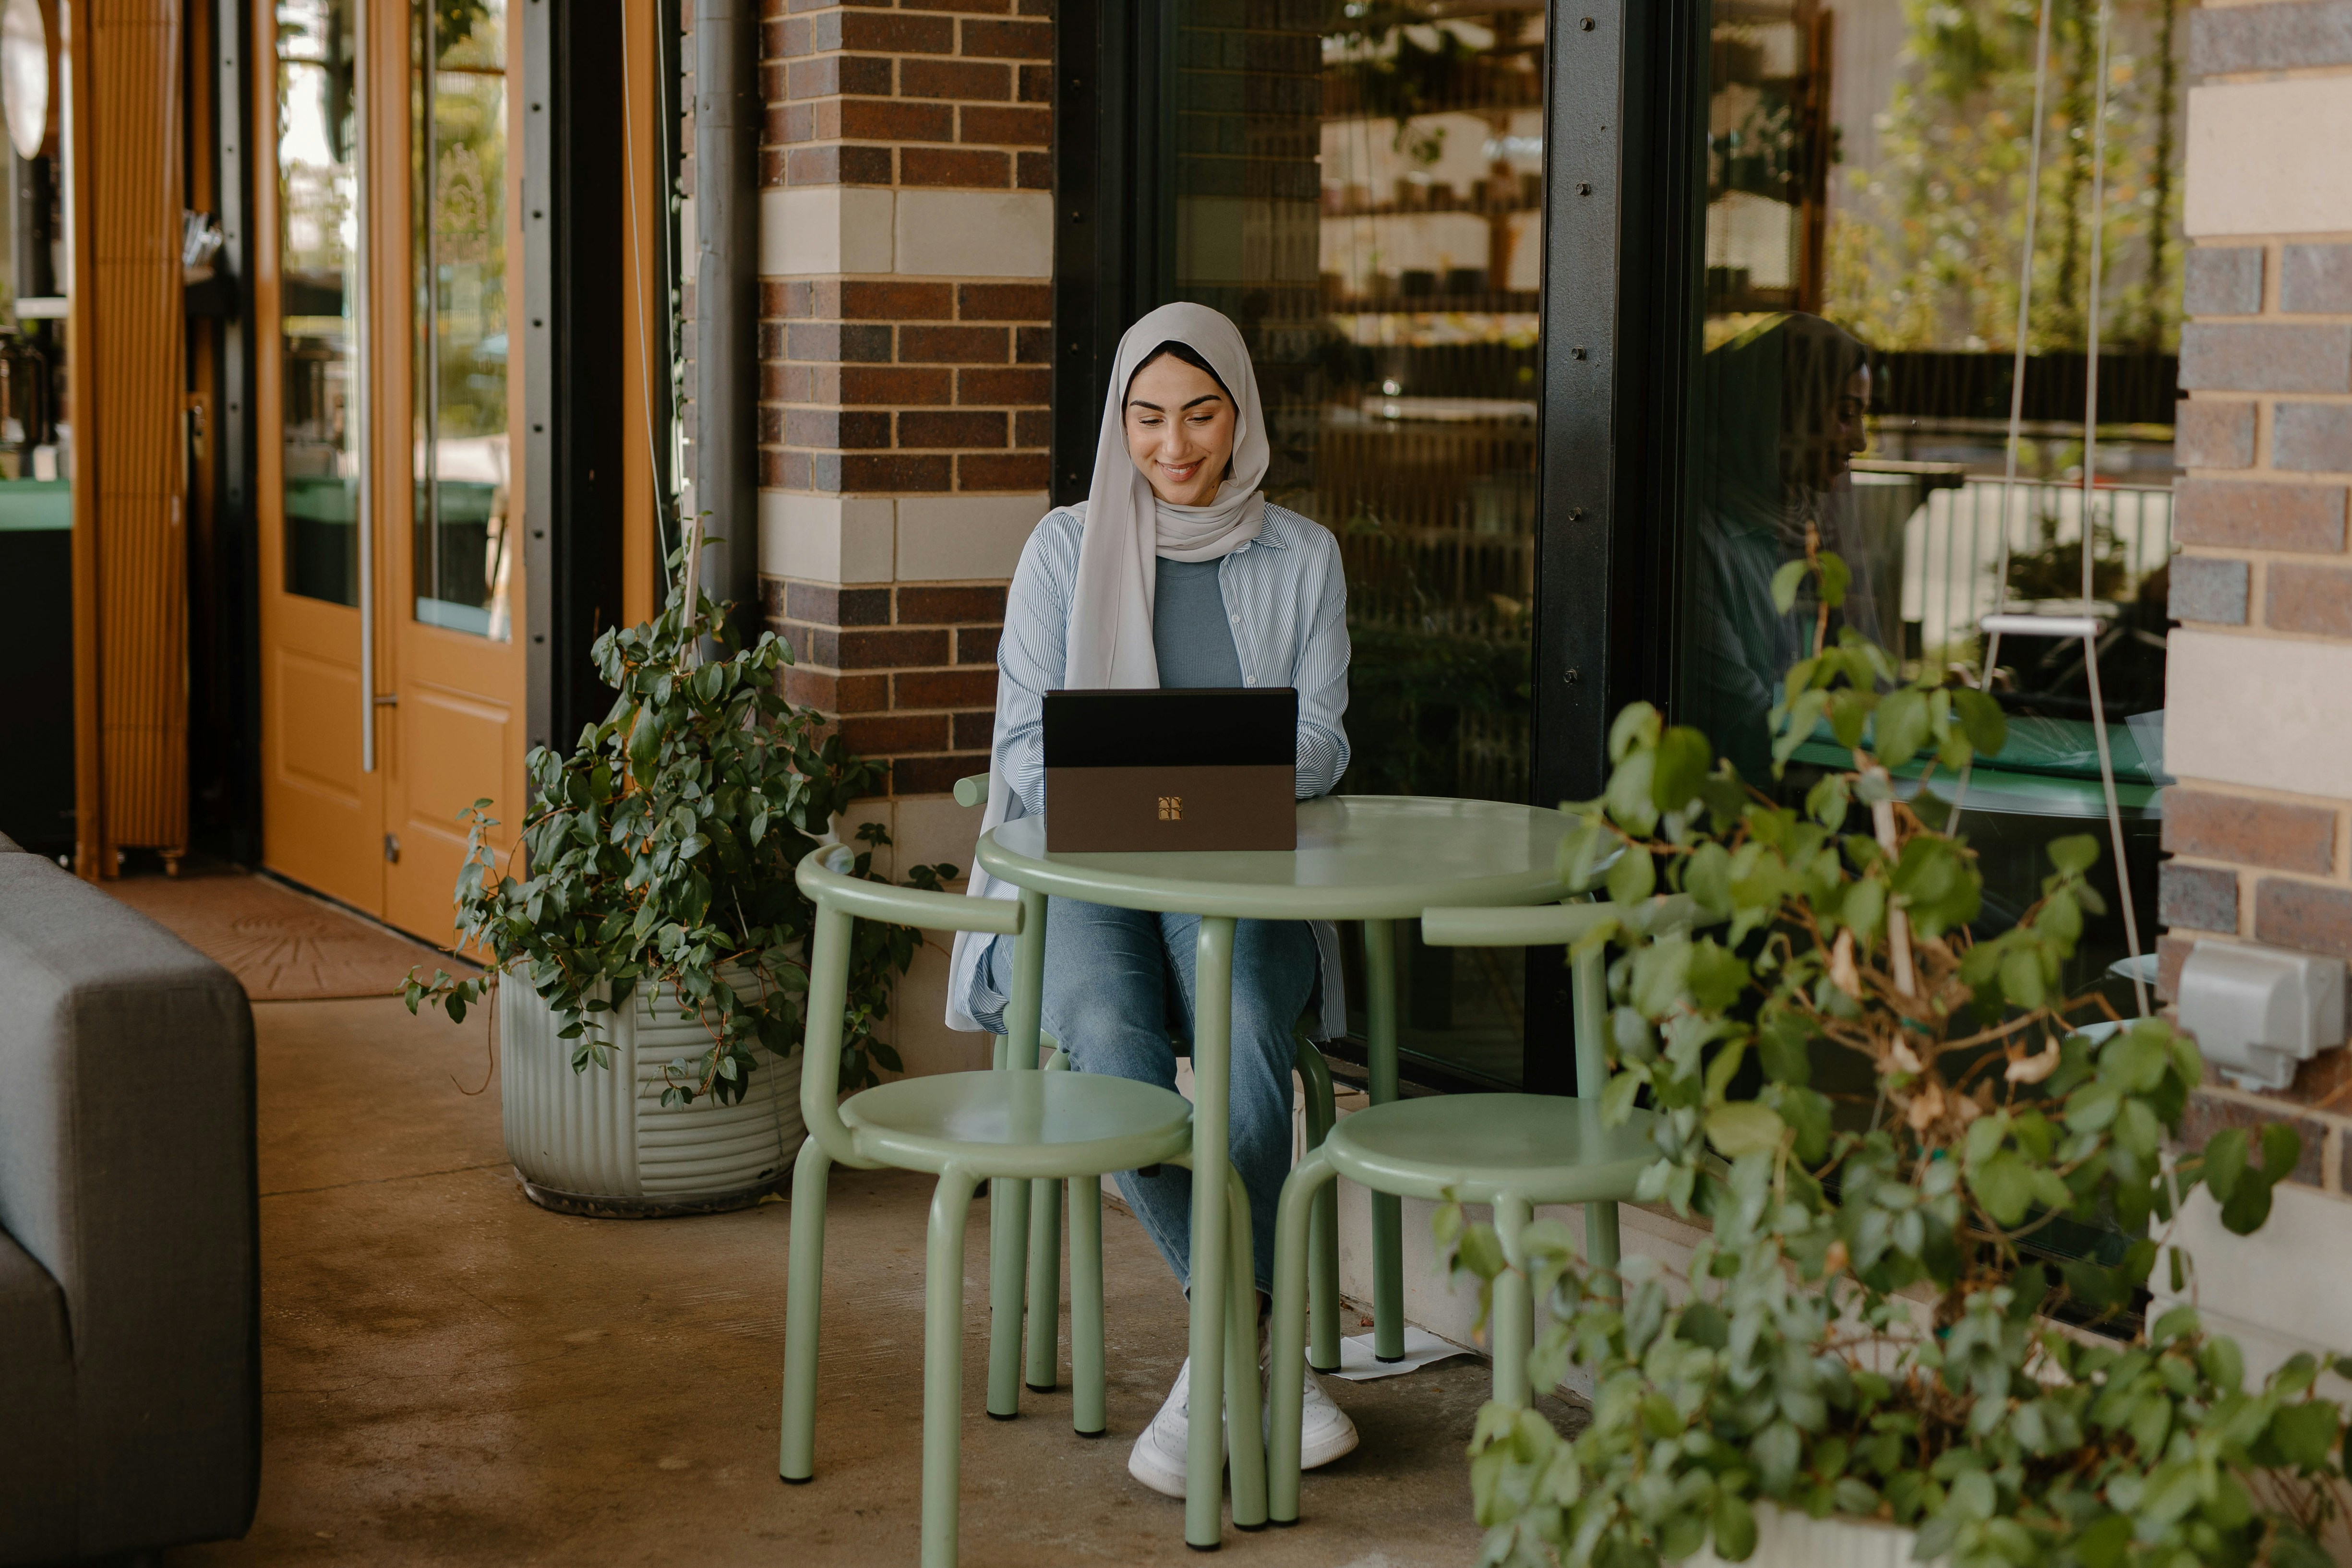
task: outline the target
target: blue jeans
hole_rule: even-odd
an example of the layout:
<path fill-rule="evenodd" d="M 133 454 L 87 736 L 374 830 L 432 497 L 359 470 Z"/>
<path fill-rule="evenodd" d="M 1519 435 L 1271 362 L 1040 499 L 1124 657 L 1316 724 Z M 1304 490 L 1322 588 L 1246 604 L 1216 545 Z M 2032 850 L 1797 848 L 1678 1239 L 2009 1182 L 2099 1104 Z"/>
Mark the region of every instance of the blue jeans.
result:
<path fill-rule="evenodd" d="M 1178 1039 L 1188 1048 L 1193 1033 L 1197 916 L 1133 911 L 1052 897 L 1048 902 L 1041 1025 L 1067 1051 L 1075 1069 L 1174 1088 Z M 1294 1025 L 1316 993 L 1321 963 L 1311 928 L 1306 923 L 1241 920 L 1236 926 L 1233 968 L 1229 1139 L 1232 1158 L 1244 1181 L 1250 1206 L 1256 1284 L 1270 1292 L 1276 1200 L 1293 1159 Z M 1180 1281 L 1188 1286 L 1192 1172 L 1167 1165 L 1155 1176 L 1119 1172 L 1117 1186 Z M 1013 938 L 999 937 L 976 970 L 969 1011 L 988 1029 L 1000 1034 L 1013 973 Z"/>

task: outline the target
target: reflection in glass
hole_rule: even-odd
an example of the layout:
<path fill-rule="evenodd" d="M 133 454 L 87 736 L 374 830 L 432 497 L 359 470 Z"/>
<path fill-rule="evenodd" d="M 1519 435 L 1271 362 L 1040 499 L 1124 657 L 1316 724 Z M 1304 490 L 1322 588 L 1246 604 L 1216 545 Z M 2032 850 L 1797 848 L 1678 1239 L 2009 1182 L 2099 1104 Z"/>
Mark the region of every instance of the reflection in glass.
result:
<path fill-rule="evenodd" d="M 282 443 L 287 591 L 349 606 L 358 603 L 357 520 L 361 468 L 352 259 L 358 250 L 358 164 L 361 120 L 353 0 L 278 0 L 278 161 L 280 204 Z"/>
<path fill-rule="evenodd" d="M 505 153 L 504 0 L 413 0 L 412 182 L 417 205 L 412 225 L 415 275 L 415 616 L 420 622 L 502 641 L 509 638 L 505 223 L 502 196 Z"/>
<path fill-rule="evenodd" d="M 1529 658 L 1536 558 L 1544 18 L 1535 7 L 1387 0 L 1370 5 L 1239 8 L 1215 0 L 1179 0 L 1171 166 L 1174 198 L 1171 296 L 1215 306 L 1241 325 L 1255 356 L 1274 446 L 1267 496 L 1337 533 L 1348 573 L 1352 763 L 1341 790 L 1526 800 L 1529 783 Z M 1458 1071 L 1508 1084 L 1520 1080 L 1526 963 L 1517 952 L 1423 947 L 1410 925 L 1400 934 L 1400 1041 Z"/>
<path fill-rule="evenodd" d="M 2054 0 L 2033 253 L 2024 254 L 2034 97 L 2035 9 L 1974 0 L 1927 8 L 1894 1 L 1715 0 L 1706 114 L 1704 312 L 1687 413 L 1675 716 L 1706 729 L 1751 781 L 1770 781 L 1764 723 L 1784 666 L 1810 648 L 1818 605 L 1776 612 L 1769 582 L 1813 532 L 1853 570 L 1854 582 L 1830 634 L 1848 624 L 1894 650 L 1908 674 L 1927 668 L 1973 682 L 1985 651 L 1978 622 L 1995 611 L 2088 613 L 2107 623 L 2099 665 L 2142 929 L 2152 930 L 2161 723 L 2179 294 L 2179 50 L 2177 0 L 2115 0 L 2105 170 L 2093 170 L 2097 0 Z M 2085 667 L 2079 643 L 2008 638 L 1990 685 L 2011 719 L 2009 746 L 1972 773 L 1965 827 L 1989 877 L 1982 933 L 2006 928 L 2039 894 L 2041 846 L 2070 827 L 2106 834 Z M 2104 224 L 2098 446 L 2088 517 L 2082 488 L 2091 227 Z M 2068 984 L 2087 988 L 2125 948 L 2112 867 L 2104 868 L 2112 912 L 2088 932 Z M 1846 757 L 1824 733 L 1798 752 L 1783 789 Z M 2020 282 L 2032 277 L 2022 386 L 2015 379 Z M 2013 392 L 2022 412 L 2013 484 L 2003 483 Z M 2083 573 L 2085 526 L 2093 559 L 2087 602 Z M 2105 208 L 2093 212 L 2094 173 L 2105 180 Z M 2116 981 L 2110 998 L 2128 1010 L 2130 986 Z"/>

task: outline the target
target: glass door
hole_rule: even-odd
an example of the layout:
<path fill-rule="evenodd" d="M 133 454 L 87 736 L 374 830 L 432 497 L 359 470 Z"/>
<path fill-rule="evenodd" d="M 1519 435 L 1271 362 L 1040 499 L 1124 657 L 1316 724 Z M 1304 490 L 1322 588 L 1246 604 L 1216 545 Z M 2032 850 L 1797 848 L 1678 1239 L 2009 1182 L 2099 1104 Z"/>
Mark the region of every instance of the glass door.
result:
<path fill-rule="evenodd" d="M 1394 0 L 1345 5 L 1239 8 L 1217 0 L 1171 0 L 1159 37 L 1142 41 L 1144 62 L 1160 66 L 1167 112 L 1158 129 L 1161 298 L 1201 301 L 1233 317 L 1251 343 L 1274 444 L 1267 497 L 1332 529 L 1346 562 L 1352 664 L 1347 724 L 1354 756 L 1340 791 L 1528 800 L 1531 746 L 1529 663 L 1538 564 L 1538 408 L 1542 329 L 1545 18 L 1539 5 Z M 1399 928 L 1400 1046 L 1449 1079 L 1513 1086 L 1522 1083 L 1530 966 L 1519 952 L 1425 947 L 1409 921 Z"/>

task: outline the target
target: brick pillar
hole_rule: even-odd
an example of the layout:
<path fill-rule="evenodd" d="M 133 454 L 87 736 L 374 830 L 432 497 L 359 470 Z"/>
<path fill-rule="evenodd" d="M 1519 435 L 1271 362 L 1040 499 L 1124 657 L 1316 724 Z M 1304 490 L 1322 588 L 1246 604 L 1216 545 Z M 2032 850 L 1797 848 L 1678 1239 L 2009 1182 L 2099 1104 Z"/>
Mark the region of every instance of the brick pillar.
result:
<path fill-rule="evenodd" d="M 853 748 L 891 763 L 890 794 L 854 814 L 889 826 L 902 863 L 970 861 L 976 819 L 945 796 L 958 776 L 984 770 L 994 701 L 994 656 L 1007 584 L 1028 534 L 1047 508 L 1052 249 L 1050 0 L 916 0 L 850 6 L 766 0 L 761 84 L 768 112 L 761 150 L 761 570 L 766 620 L 795 651 L 785 695 L 835 716 Z M 927 962 L 902 989 L 898 1042 L 912 1070 L 972 1065 L 938 1026 L 938 980 Z"/>
<path fill-rule="evenodd" d="M 2161 883 L 2163 993 L 2173 993 L 2182 958 L 2195 940 L 2242 939 L 2352 959 L 2352 862 L 2347 862 L 2347 809 L 2352 809 L 2352 557 L 2347 557 L 2347 482 L 2352 482 L 2352 167 L 2341 152 L 2352 120 L 2352 47 L 2326 4 L 2208 6 L 2193 13 L 2185 223 L 2189 237 L 2181 355 L 2175 532 L 2168 691 L 2167 765 L 2181 782 L 2165 793 Z M 2210 1082 L 2191 1109 L 2191 1145 L 2217 1126 L 2286 1119 L 2303 1134 L 2306 1152 L 2294 1181 L 2315 1197 L 2352 1197 L 2352 1056 L 2336 1048 L 2307 1063 L 2290 1090 L 2264 1095 Z M 2207 1299 L 2233 1276 L 2257 1280 L 2274 1302 L 2223 1301 L 2259 1341 L 2301 1342 L 2299 1265 L 2223 1275 L 2219 1254 L 2203 1258 Z M 2282 1197 L 2288 1230 L 2322 1226 L 2335 1253 L 2352 1257 L 2352 1205 Z"/>

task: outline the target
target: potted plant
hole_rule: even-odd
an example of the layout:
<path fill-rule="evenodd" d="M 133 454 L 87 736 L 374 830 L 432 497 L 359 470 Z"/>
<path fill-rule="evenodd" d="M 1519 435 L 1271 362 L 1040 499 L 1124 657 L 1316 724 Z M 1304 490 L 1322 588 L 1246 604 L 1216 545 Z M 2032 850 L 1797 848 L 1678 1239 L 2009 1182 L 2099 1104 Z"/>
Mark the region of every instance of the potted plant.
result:
<path fill-rule="evenodd" d="M 1609 927 L 1611 1077 L 1603 1113 L 1620 1119 L 1643 1096 L 1657 1113 L 1658 1155 L 1641 1192 L 1707 1227 L 1684 1274 L 1636 1258 L 1611 1279 L 1586 1266 L 1556 1220 L 1532 1227 L 1517 1263 L 1554 1316 L 1530 1364 L 1534 1386 L 1551 1388 L 1575 1362 L 1593 1378 L 1592 1423 L 1571 1439 L 1521 1401 L 1484 1411 L 1470 1450 L 1486 1563 L 1634 1568 L 1690 1558 L 1897 1564 L 1911 1558 L 1979 1568 L 2185 1568 L 2195 1563 L 2317 1568 L 2343 1500 L 2344 1416 L 2312 1389 L 2322 1367 L 2305 1355 L 2249 1387 L 2240 1349 L 2179 1304 L 2140 1325 L 2126 1318 L 2159 1266 L 2178 1296 L 2195 1277 L 2169 1227 L 2200 1182 L 2234 1233 L 2255 1230 L 2300 1149 L 2289 1128 L 2221 1132 L 2196 1153 L 2167 1152 L 2203 1066 L 2193 1043 L 2159 1019 L 2077 1027 L 2105 1004 L 2053 989 L 2097 893 L 2085 880 L 2099 850 L 2089 836 L 2054 841 L 2042 897 L 2010 931 L 1972 938 L 1981 883 L 1927 782 L 2001 746 L 2001 712 L 1982 694 L 1900 678 L 1888 656 L 1849 629 L 1823 646 L 1847 578 L 1836 557 L 1810 551 L 1775 583 L 1785 613 L 1808 576 L 1817 580 L 1816 655 L 1793 664 L 1771 718 L 1779 763 L 1825 723 L 1855 762 L 1812 783 L 1800 811 L 1748 789 L 1702 737 L 1634 704 L 1613 725 L 1607 794 L 1570 809 L 1584 821 L 1569 852 L 1587 867 L 1624 845 L 1606 881 L 1617 903 L 1685 893 L 1720 925 L 1654 938 Z M 1493 1233 L 1444 1207 L 1438 1234 L 1459 1265 L 1491 1282 L 1509 1263 Z M 2068 1223 L 2109 1243 L 2057 1263 L 2036 1242 Z M 1843 1061 L 1856 1089 L 1843 1104 L 1823 1088 Z"/>
<path fill-rule="evenodd" d="M 688 588 L 652 623 L 604 632 L 591 652 L 616 701 L 567 755 L 535 747 L 527 760 L 533 798 L 521 836 L 522 875 L 503 873 L 488 842 L 489 800 L 469 808 L 469 851 L 457 887 L 461 946 L 490 959 L 479 977 L 410 977 L 404 991 L 411 1010 L 430 1000 L 456 1020 L 493 995 L 506 1059 L 502 1106 L 509 1152 L 535 1201 L 572 1211 L 623 1215 L 703 1211 L 752 1204 L 787 1173 L 802 1139 L 795 1051 L 804 1033 L 805 944 L 814 915 L 793 873 L 853 800 L 876 791 L 885 765 L 854 758 L 815 711 L 792 706 L 776 691 L 791 649 L 771 632 L 742 647 L 722 605 Z M 915 931 L 861 921 L 852 969 L 841 1073 L 845 1087 L 869 1083 L 900 1060 L 875 1033 L 920 939 Z M 872 822 L 859 828 L 856 873 L 866 876 L 887 833 Z M 916 866 L 910 883 L 936 890 L 955 867 Z"/>

